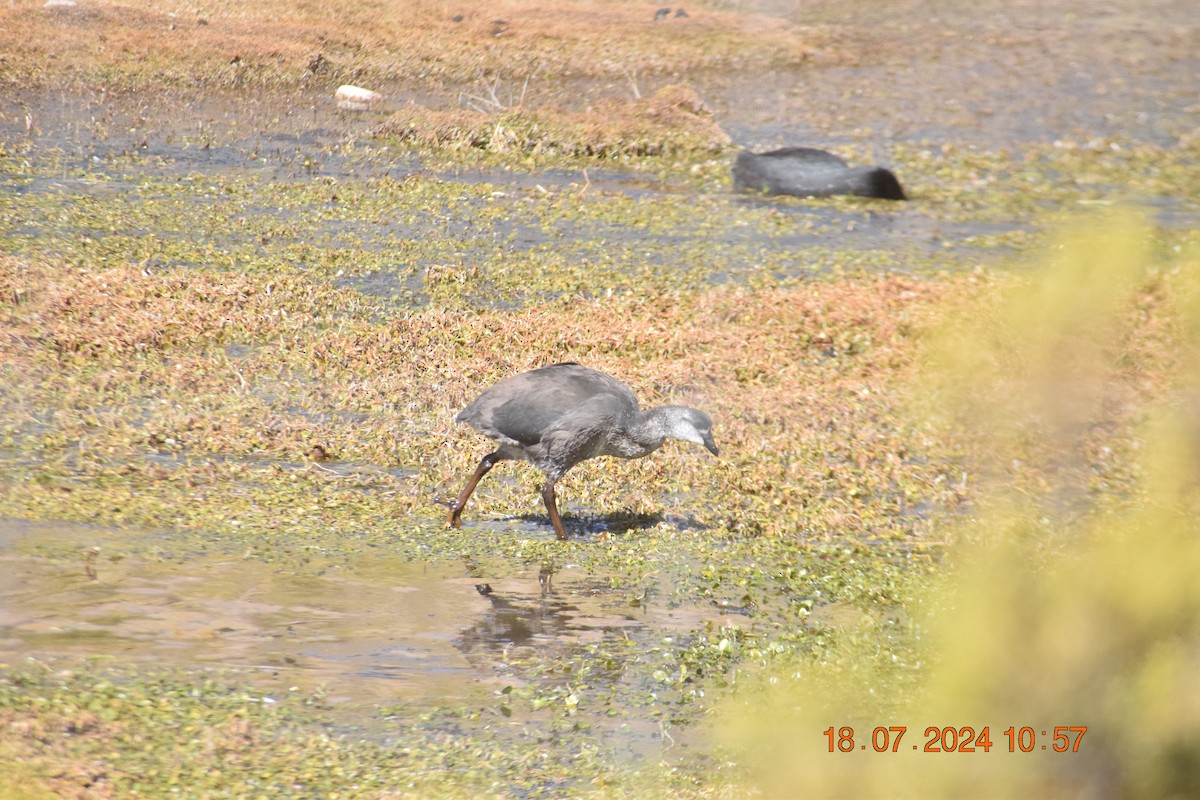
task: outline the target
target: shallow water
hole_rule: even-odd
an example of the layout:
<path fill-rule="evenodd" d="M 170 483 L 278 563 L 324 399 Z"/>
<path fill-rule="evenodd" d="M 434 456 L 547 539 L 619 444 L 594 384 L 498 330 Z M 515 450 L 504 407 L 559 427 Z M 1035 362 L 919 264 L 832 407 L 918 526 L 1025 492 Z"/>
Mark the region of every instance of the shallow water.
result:
<path fill-rule="evenodd" d="M 384 555 L 311 562 L 302 570 L 224 556 L 195 555 L 182 561 L 157 559 L 143 549 L 155 534 L 67 524 L 35 524 L 3 519 L 0 523 L 0 663 L 14 664 L 30 659 L 49 663 L 112 662 L 176 668 L 215 668 L 239 672 L 261 692 L 321 691 L 331 703 L 384 704 L 413 700 L 451 704 L 514 682 L 497 675 L 496 664 L 527 649 L 594 642 L 636 631 L 688 630 L 704 616 L 697 608 L 632 607 L 601 578 L 568 565 L 559 569 L 452 563 L 412 564 Z M 49 545 L 78 548 L 76 561 L 44 558 L 35 551 Z"/>

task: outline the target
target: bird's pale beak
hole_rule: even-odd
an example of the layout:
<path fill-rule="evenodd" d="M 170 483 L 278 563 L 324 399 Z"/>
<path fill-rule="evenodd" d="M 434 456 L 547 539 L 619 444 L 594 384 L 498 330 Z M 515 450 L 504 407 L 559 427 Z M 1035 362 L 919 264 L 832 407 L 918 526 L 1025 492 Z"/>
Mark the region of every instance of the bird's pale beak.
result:
<path fill-rule="evenodd" d="M 704 436 L 703 443 L 707 450 L 715 456 L 719 456 L 719 451 L 710 433 Z"/>

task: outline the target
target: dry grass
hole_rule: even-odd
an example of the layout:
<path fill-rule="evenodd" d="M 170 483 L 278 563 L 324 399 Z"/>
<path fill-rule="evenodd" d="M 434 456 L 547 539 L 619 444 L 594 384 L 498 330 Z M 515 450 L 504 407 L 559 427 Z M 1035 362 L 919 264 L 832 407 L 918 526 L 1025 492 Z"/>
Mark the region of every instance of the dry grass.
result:
<path fill-rule="evenodd" d="M 430 497 L 449 493 L 483 446 L 476 434 L 450 425 L 453 413 L 481 387 L 521 369 L 562 360 L 578 360 L 626 379 L 646 404 L 689 402 L 712 412 L 725 457 L 716 462 L 703 458 L 651 459 L 620 467 L 585 464 L 567 488 L 610 510 L 630 501 L 629 485 L 698 487 L 720 501 L 695 500 L 697 518 L 737 531 L 805 537 L 904 535 L 918 519 L 904 517 L 909 503 L 954 504 L 954 491 L 935 459 L 921 456 L 898 412 L 902 388 L 918 349 L 919 335 L 947 299 L 979 290 L 971 279 L 937 282 L 875 276 L 771 290 L 723 289 L 654 298 L 628 296 L 507 311 L 434 306 L 379 322 L 354 309 L 355 294 L 289 282 L 179 270 L 150 275 L 133 268 L 91 271 L 4 260 L 0 267 L 6 337 L 1 344 L 7 365 L 23 365 L 28 391 L 23 399 L 10 397 L 10 419 L 19 420 L 33 407 L 58 408 L 56 442 L 84 441 L 88 452 L 136 453 L 168 441 L 192 454 L 303 456 L 316 442 L 341 458 L 414 467 L 419 472 L 395 511 L 427 515 Z M 230 342 L 256 343 L 257 353 L 232 365 L 222 346 Z M 511 505 L 529 498 L 499 492 L 495 501 Z M 352 426 L 342 421 L 348 413 L 367 415 Z M 114 391 L 126 408 L 113 410 Z"/>
<path fill-rule="evenodd" d="M 450 494 L 485 445 L 472 431 L 454 428 L 449 420 L 480 388 L 517 371 L 563 360 L 580 361 L 628 380 L 646 405 L 682 401 L 711 411 L 725 456 L 717 463 L 697 456 L 581 466 L 564 487 L 592 507 L 615 509 L 630 501 L 643 510 L 660 508 L 660 498 L 629 491 L 629 486 L 704 488 L 692 511 L 700 522 L 734 531 L 815 539 L 860 536 L 891 538 L 927 532 L 939 509 L 957 509 L 984 473 L 1048 504 L 1061 503 L 1067 465 L 1082 499 L 1097 491 L 1117 499 L 1129 490 L 1131 433 L 1148 398 L 1160 396 L 1172 370 L 1165 292 L 1154 282 L 1137 294 L 1126 334 L 1105 352 L 1125 352 L 1123 371 L 1106 376 L 1105 398 L 1069 450 L 1032 430 L 1014 431 L 1012 465 L 991 475 L 988 447 L 973 427 L 952 421 L 934 437 L 913 424 L 913 405 L 926 411 L 949 391 L 915 371 L 926 330 L 954 312 L 987 319 L 972 307 L 1011 281 L 972 275 L 931 281 L 891 276 L 846 278 L 786 288 L 723 288 L 659 297 L 631 296 L 466 313 L 455 302 L 377 319 L 357 294 L 305 282 L 174 269 L 151 274 L 132 267 L 100 270 L 7 261 L 0 262 L 4 361 L 30 385 L 25 400 L 9 396 L 10 420 L 56 408 L 58 432 L 47 440 L 54 448 L 85 441 L 87 452 L 121 452 L 134 459 L 148 445 L 197 455 L 259 455 L 302 460 L 316 443 L 338 458 L 413 468 L 416 472 L 393 510 L 433 518 L 429 500 Z M 479 513 L 533 504 L 525 489 L 491 487 Z M 223 347 L 230 342 L 253 345 L 253 354 L 232 362 Z M 962 364 L 944 374 L 967 374 Z M 991 395 L 1003 406 L 1003 388 Z"/>
<path fill-rule="evenodd" d="M 482 76 L 569 78 L 683 71 L 736 64 L 797 62 L 809 56 L 816 35 L 770 17 L 691 7 L 690 18 L 655 24 L 651 7 L 639 3 L 568 0 L 546 3 L 505 0 L 449 4 L 435 1 L 362 4 L 299 4 L 269 0 L 259 3 L 204 2 L 176 10 L 148 0 L 114 3 L 86 0 L 73 9 L 44 9 L 40 0 L 18 0 L 0 8 L 0 83 L 52 86 L 69 79 L 112 87 L 205 86 L 253 83 L 285 88 L 312 81 L 335 86 L 340 82 L 369 80 L 386 84 L 428 88 L 431 82 L 467 82 Z"/>
<path fill-rule="evenodd" d="M 668 86 L 644 101 L 602 100 L 583 113 L 571 113 L 548 107 L 533 111 L 519 109 L 488 113 L 463 109 L 437 111 L 412 103 L 394 114 L 378 130 L 378 134 L 422 145 L 453 149 L 476 148 L 497 153 L 517 152 L 610 158 L 621 156 L 652 156 L 686 151 L 719 152 L 731 146 L 730 137 L 718 126 L 708 108 L 694 91 L 682 86 Z"/>
<path fill-rule="evenodd" d="M 213 340 L 229 326 L 253 335 L 268 325 L 275 329 L 292 329 L 312 323 L 317 314 L 299 314 L 273 319 L 270 310 L 277 308 L 278 298 L 270 297 L 277 289 L 238 275 L 205 276 L 178 271 L 159 276 L 131 265 L 100 270 L 34 265 L 4 257 L 0 261 L 0 297 L 4 297 L 7 325 L 0 351 L 13 360 L 40 350 L 66 356 L 97 357 L 104 353 L 157 351 L 199 345 Z"/>

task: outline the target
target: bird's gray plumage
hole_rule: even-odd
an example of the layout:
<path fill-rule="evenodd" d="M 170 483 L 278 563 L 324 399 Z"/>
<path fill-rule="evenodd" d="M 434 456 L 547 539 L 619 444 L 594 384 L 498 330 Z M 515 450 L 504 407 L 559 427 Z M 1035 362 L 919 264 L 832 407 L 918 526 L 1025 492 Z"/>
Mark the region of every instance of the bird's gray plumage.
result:
<path fill-rule="evenodd" d="M 835 195 L 854 195 L 892 200 L 906 200 L 906 195 L 896 176 L 890 171 L 881 167 L 852 167 L 836 155 L 817 149 L 801 147 L 790 147 L 763 153 L 739 152 L 733 166 L 734 191 L 807 197 L 823 197 Z"/>
<path fill-rule="evenodd" d="M 456 422 L 466 423 L 498 442 L 498 449 L 484 457 L 468 485 L 451 508 L 448 523 L 457 528 L 463 508 L 481 477 L 501 460 L 528 460 L 548 476 L 542 495 L 559 538 L 566 539 L 556 507 L 554 485 L 568 470 L 585 459 L 605 455 L 623 458 L 639 458 L 657 450 L 667 437 L 700 443 L 716 456 L 718 451 L 711 434 L 711 420 L 704 412 L 685 406 L 666 406 L 642 412 L 632 391 L 613 377 L 575 363 L 561 363 L 529 371 L 503 380 L 481 394 L 456 416 Z"/>

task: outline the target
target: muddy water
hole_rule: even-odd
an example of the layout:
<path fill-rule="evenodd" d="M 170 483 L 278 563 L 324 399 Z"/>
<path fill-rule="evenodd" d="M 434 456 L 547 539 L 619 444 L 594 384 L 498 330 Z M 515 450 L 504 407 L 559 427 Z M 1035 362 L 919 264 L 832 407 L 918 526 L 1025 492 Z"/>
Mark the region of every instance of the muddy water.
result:
<path fill-rule="evenodd" d="M 454 646 L 455 621 L 485 611 L 486 603 L 465 579 L 441 570 L 377 561 L 319 575 L 282 573 L 260 563 L 213 560 L 181 564 L 131 557 L 111 562 L 102 551 L 93 564 L 68 565 L 12 553 L 24 537 L 60 535 L 55 529 L 33 529 L 15 536 L 9 527 L 0 573 L 0 658 L 9 661 L 25 658 L 50 659 L 71 656 L 161 665 L 222 667 L 257 672 L 254 682 L 276 689 L 294 687 L 309 691 L 328 684 L 331 695 L 370 699 L 409 691 L 458 696 L 473 682 L 469 662 Z"/>
<path fill-rule="evenodd" d="M 37 524 L 0 520 L 0 664 L 29 660 L 75 666 L 82 660 L 190 668 L 218 668 L 242 673 L 250 684 L 266 692 L 322 691 L 330 702 L 382 704 L 415 699 L 452 703 L 513 683 L 494 674 L 496 661 L 527 649 L 593 642 L 647 627 L 688 629 L 698 621 L 687 611 L 632 609 L 604 589 L 604 581 L 567 566 L 561 569 L 504 567 L 496 573 L 478 565 L 409 563 L 379 555 L 284 570 L 256 561 L 200 556 L 181 562 L 123 553 L 141 552 L 152 535 L 66 524 Z M 39 547 L 76 544 L 79 559 L 66 562 L 33 554 Z"/>

